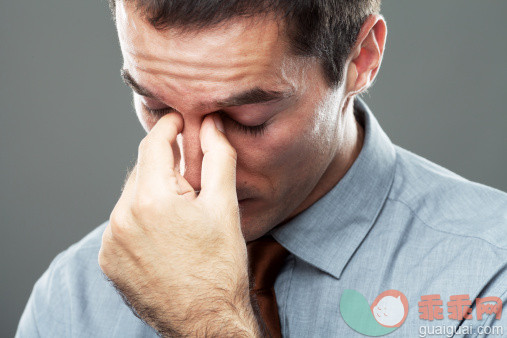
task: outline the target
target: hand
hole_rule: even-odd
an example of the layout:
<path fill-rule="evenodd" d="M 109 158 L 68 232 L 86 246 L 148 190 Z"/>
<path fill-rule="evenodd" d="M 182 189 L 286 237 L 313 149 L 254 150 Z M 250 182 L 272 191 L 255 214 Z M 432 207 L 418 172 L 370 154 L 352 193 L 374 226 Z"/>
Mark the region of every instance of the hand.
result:
<path fill-rule="evenodd" d="M 141 318 L 165 336 L 199 336 L 203 335 L 234 336 L 259 336 L 259 326 L 250 303 L 246 245 L 241 231 L 236 190 L 236 154 L 226 137 L 216 126 L 222 126 L 220 118 L 216 115 L 207 115 L 201 126 L 200 137 L 203 154 L 201 181 L 201 190 L 198 196 L 188 182 L 174 169 L 179 152 L 175 141 L 184 126 L 180 113 L 170 113 L 161 118 L 140 144 L 137 163 L 128 178 L 120 198 L 110 216 L 110 221 L 103 235 L 99 258 L 99 263 L 102 270 Z"/>

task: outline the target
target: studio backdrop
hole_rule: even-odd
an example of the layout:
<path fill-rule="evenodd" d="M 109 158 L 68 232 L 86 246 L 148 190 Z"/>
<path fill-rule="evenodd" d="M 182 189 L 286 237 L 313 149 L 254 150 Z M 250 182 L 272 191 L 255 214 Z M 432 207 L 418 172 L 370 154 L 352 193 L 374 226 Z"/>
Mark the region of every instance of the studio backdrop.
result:
<path fill-rule="evenodd" d="M 0 251 L 0 307 L 0 337 L 12 337 L 33 285 L 56 255 L 107 219 L 118 198 L 127 170 L 136 158 L 138 144 L 144 134 L 131 106 L 131 91 L 121 82 L 120 73 L 122 61 L 114 26 L 105 0 L 84 1 L 72 0 L 26 1 L 0 1 Z M 507 70 L 506 64 L 507 42 L 505 37 L 507 1 L 446 0 L 404 1 L 384 0 L 382 12 L 386 18 L 389 31 L 385 55 L 379 76 L 371 90 L 363 96 L 394 143 L 431 160 L 469 179 L 507 191 L 507 115 L 505 105 Z"/>

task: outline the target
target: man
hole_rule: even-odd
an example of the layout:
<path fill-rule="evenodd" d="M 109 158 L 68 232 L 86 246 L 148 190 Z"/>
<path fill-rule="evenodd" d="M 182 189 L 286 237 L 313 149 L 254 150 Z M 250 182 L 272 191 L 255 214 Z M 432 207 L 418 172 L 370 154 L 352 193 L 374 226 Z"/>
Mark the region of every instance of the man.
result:
<path fill-rule="evenodd" d="M 116 0 L 112 5 L 124 61 L 122 77 L 133 90 L 136 112 L 148 135 L 140 143 L 137 162 L 108 221 L 58 256 L 35 286 L 20 323 L 17 336 L 69 337 L 232 336 L 350 337 L 381 332 L 401 337 L 417 336 L 429 324 L 456 330 L 471 327 L 471 335 L 482 335 L 484 327 L 505 327 L 505 316 L 498 315 L 500 307 L 487 307 L 480 302 L 490 296 L 497 303 L 507 300 L 507 197 L 503 192 L 476 184 L 391 144 L 371 112 L 357 96 L 370 87 L 381 65 L 387 31 L 377 0 L 335 1 Z M 259 276 L 249 276 L 249 261 L 267 263 L 275 258 L 261 260 L 247 248 L 269 240 L 271 235 L 287 253 L 274 285 L 278 314 L 262 312 L 261 295 L 250 297 L 251 284 L 257 284 Z M 367 311 L 361 315 L 361 298 L 366 298 Z"/>

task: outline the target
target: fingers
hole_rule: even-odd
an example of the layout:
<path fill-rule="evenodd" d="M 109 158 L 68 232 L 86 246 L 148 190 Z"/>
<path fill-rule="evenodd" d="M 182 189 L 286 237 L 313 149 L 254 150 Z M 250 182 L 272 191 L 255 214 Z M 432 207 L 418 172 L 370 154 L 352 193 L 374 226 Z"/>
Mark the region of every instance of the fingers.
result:
<path fill-rule="evenodd" d="M 163 187 L 167 187 L 163 193 L 171 192 L 191 199 L 195 198 L 196 194 L 192 187 L 179 173 L 175 168 L 180 156 L 176 139 L 183 127 L 183 120 L 180 114 L 172 113 L 162 117 L 142 141 L 139 147 L 138 161 L 136 166 L 137 172 L 133 181 L 134 172 L 129 178 L 124 188 L 130 190 L 133 184 L 147 194 L 153 195 Z M 236 189 L 236 154 L 235 150 L 228 141 L 224 133 L 216 127 L 215 118 L 221 126 L 220 117 L 216 114 L 209 114 L 204 120 L 201 127 L 200 136 L 203 155 L 201 177 L 201 187 L 200 198 L 215 201 L 220 198 L 226 202 L 237 202 Z"/>
<path fill-rule="evenodd" d="M 175 171 L 175 173 L 177 180 L 179 188 L 178 193 L 180 195 L 182 195 L 188 199 L 192 200 L 193 199 L 197 196 L 196 192 L 187 180 L 177 171 Z"/>
<path fill-rule="evenodd" d="M 224 133 L 219 130 L 214 119 L 218 119 L 218 122 L 221 127 L 221 122 L 220 117 L 216 114 L 209 114 L 204 120 L 201 129 L 200 135 L 203 157 L 201 175 L 201 191 L 198 198 L 205 199 L 216 202 L 220 200 L 226 203 L 237 202 L 236 187 L 236 150 L 231 146 Z"/>
<path fill-rule="evenodd" d="M 174 154 L 177 147 L 176 140 L 177 135 L 183 130 L 183 119 L 179 113 L 171 113 L 163 116 L 141 142 L 139 148 L 137 167 L 137 187 L 140 189 L 146 189 L 146 193 L 152 194 L 164 188 L 175 194 L 179 191 L 178 179 L 175 173 L 175 155 L 179 158 L 179 153 Z"/>

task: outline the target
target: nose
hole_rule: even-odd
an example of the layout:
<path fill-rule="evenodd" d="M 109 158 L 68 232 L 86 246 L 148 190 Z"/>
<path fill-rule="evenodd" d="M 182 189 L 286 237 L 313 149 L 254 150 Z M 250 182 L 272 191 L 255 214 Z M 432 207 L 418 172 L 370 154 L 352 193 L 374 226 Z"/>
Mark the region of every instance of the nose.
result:
<path fill-rule="evenodd" d="M 180 155 L 179 166 L 181 174 L 193 188 L 193 189 L 200 192 L 201 186 L 201 170 L 203 155 L 200 142 L 200 137 L 199 137 L 202 120 L 197 119 L 195 120 L 187 120 L 184 121 L 184 126 L 178 140 Z"/>

